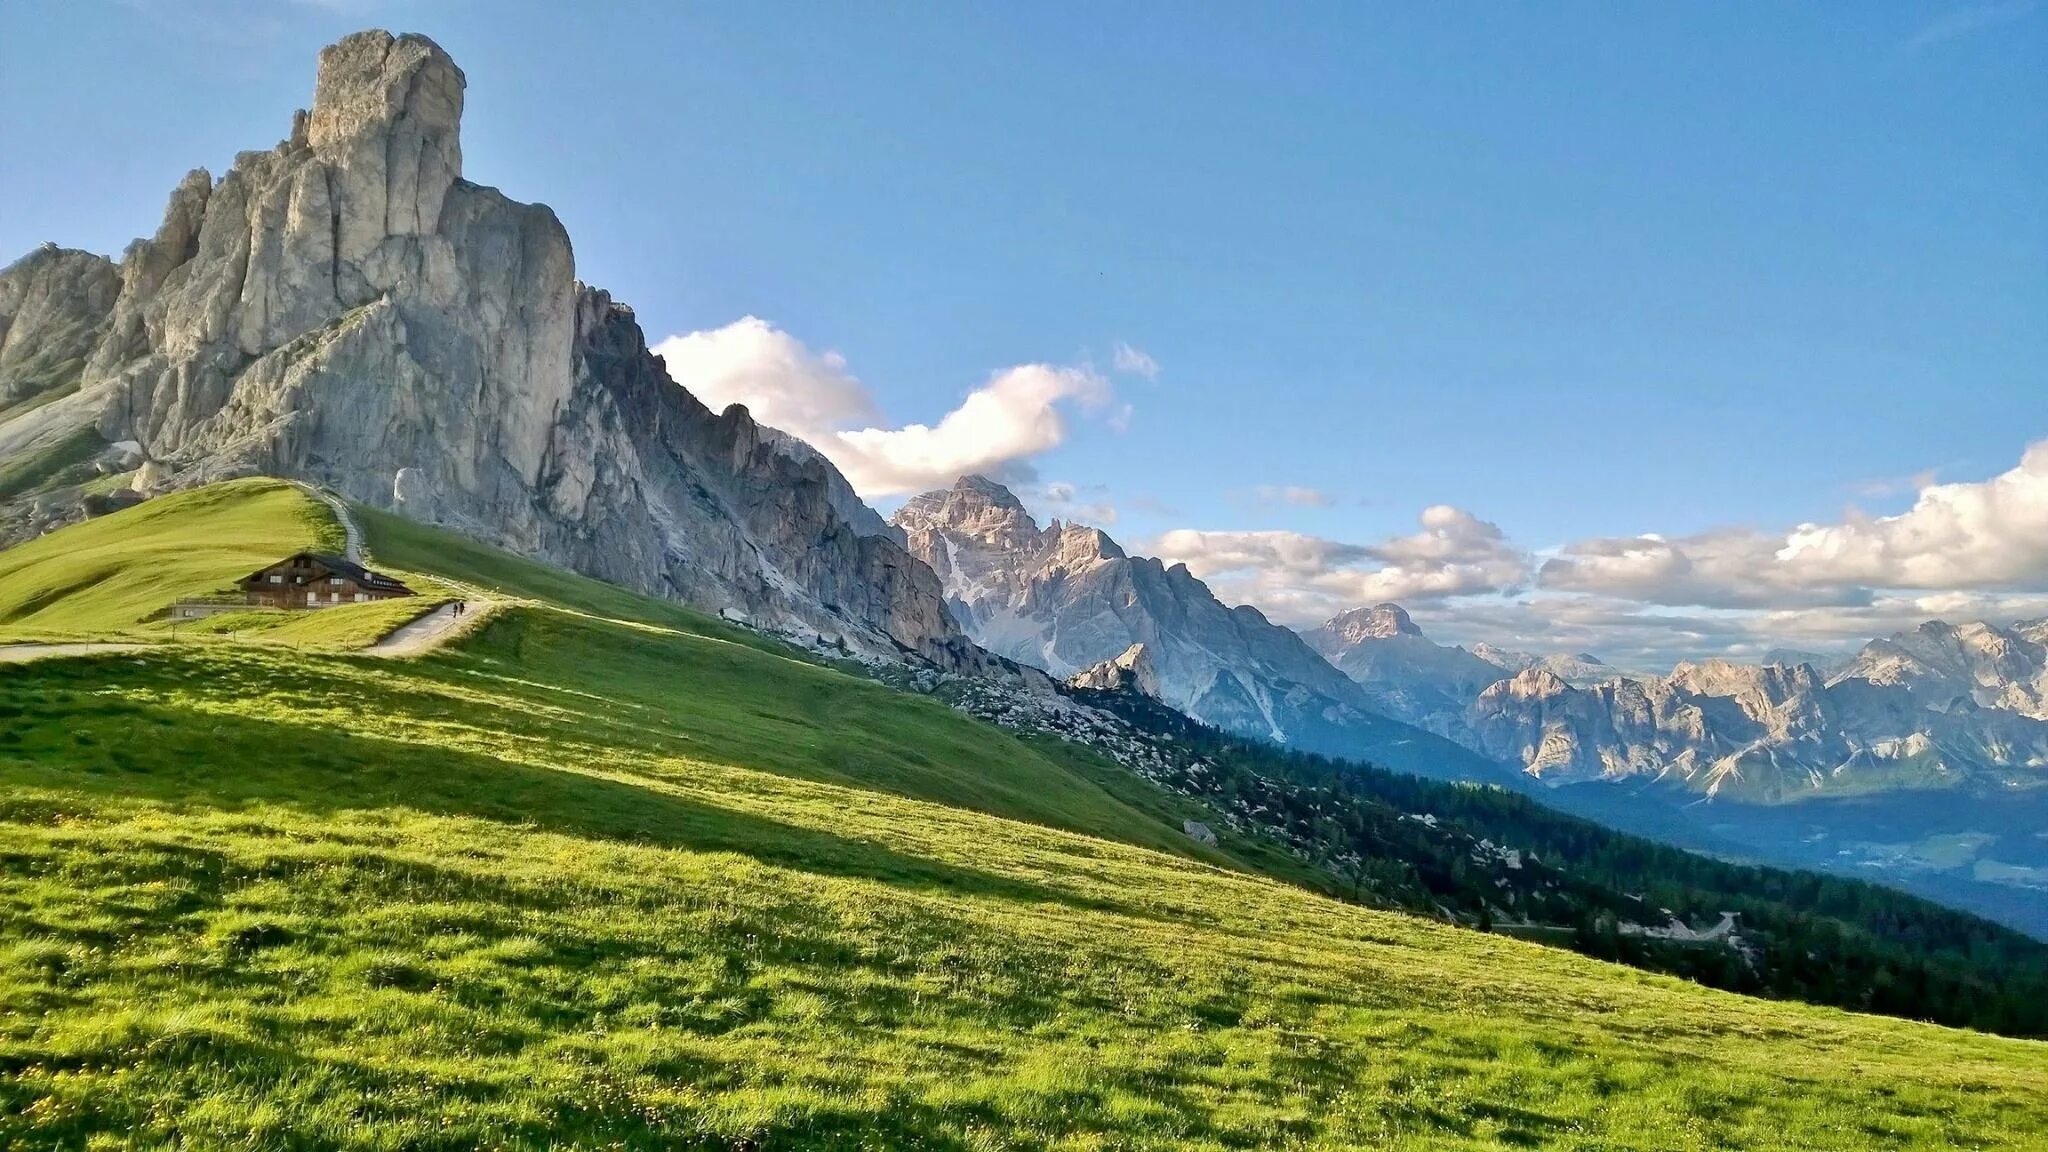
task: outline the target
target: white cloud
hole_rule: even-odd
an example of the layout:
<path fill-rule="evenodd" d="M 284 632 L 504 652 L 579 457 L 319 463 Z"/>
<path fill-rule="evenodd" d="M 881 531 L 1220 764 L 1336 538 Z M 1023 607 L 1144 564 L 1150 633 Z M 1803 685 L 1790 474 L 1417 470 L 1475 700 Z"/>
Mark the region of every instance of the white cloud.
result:
<path fill-rule="evenodd" d="M 1100 486 L 1084 488 L 1068 482 L 1054 481 L 1019 494 L 1027 503 L 1040 513 L 1040 519 L 1056 518 L 1070 522 L 1102 527 L 1113 525 L 1119 516 L 1117 508 L 1103 498 Z"/>
<path fill-rule="evenodd" d="M 1946 591 L 2038 588 L 2048 586 L 2048 440 L 2029 446 L 2016 467 L 1987 481 L 1923 485 L 1911 509 L 1890 517 L 1851 516 L 1836 524 L 1803 524 L 1780 536 L 1734 528 L 1674 540 L 1655 535 L 1584 540 L 1568 545 L 1541 567 L 1540 582 L 1545 588 L 1610 595 L 1668 605 L 1770 608 L 1868 605 L 1886 590 Z"/>
<path fill-rule="evenodd" d="M 1184 563 L 1228 598 L 1252 602 L 1279 620 L 1301 623 L 1319 621 L 1348 608 L 1385 601 L 1418 601 L 1518 591 L 1528 576 L 1529 557 L 1506 541 L 1500 528 L 1458 508 L 1440 504 L 1423 510 L 1420 532 L 1370 545 L 1353 544 L 1287 531 L 1212 532 L 1187 529 L 1168 531 L 1151 544 L 1161 559 Z"/>
<path fill-rule="evenodd" d="M 1156 379 L 1161 369 L 1157 361 L 1147 353 L 1125 342 L 1118 341 L 1112 351 L 1112 367 L 1117 373 L 1138 376 L 1148 380 Z"/>
<path fill-rule="evenodd" d="M 1875 586 L 1922 589 L 1985 588 L 2048 580 L 2048 439 L 2029 445 L 2017 467 L 1984 482 L 1935 484 L 1922 488 L 1913 506 L 1901 514 L 1828 526 L 1803 524 L 1787 536 L 1775 559 L 1800 582 L 1811 584 L 1857 583 Z"/>
<path fill-rule="evenodd" d="M 1254 501 L 1263 506 L 1286 506 L 1302 508 L 1332 508 L 1337 502 L 1336 498 L 1328 493 L 1312 487 L 1261 485 L 1252 489 L 1250 493 Z"/>
<path fill-rule="evenodd" d="M 881 421 L 881 414 L 866 386 L 850 373 L 843 357 L 834 351 L 815 355 L 793 336 L 756 317 L 747 316 L 721 328 L 668 337 L 652 349 L 666 361 L 671 377 L 713 410 L 720 411 L 734 403 L 745 404 L 757 421 L 808 439 L 807 432 Z"/>
<path fill-rule="evenodd" d="M 1314 623 L 1346 608 L 1388 600 L 1403 601 L 1432 637 L 1444 642 L 1493 644 L 1537 652 L 1589 651 L 1625 669 L 1663 671 L 1676 661 L 1716 656 L 1757 661 L 1774 646 L 1844 654 L 1871 638 L 1911 628 L 1928 619 L 2009 621 L 2048 615 L 2048 440 L 2029 446 L 2016 467 L 1981 482 L 1937 483 L 1932 472 L 1913 477 L 1917 494 L 1910 509 L 1878 518 L 1851 512 L 1834 524 L 1806 524 L 1778 533 L 1734 526 L 1677 538 L 1656 533 L 1578 541 L 1555 550 L 1536 570 L 1535 587 L 1526 587 L 1534 559 L 1495 526 L 1461 509 L 1439 505 L 1423 511 L 1421 532 L 1372 544 L 1354 544 L 1293 532 L 1176 530 L 1149 543 L 1163 559 L 1184 561 L 1227 599 L 1248 601 L 1288 624 Z"/>
<path fill-rule="evenodd" d="M 1000 370 L 935 423 L 887 427 L 869 389 L 849 372 L 843 357 L 833 352 L 813 353 L 796 338 L 751 315 L 722 328 L 669 337 L 653 349 L 666 360 L 672 378 L 714 409 L 744 403 L 759 421 L 805 439 L 835 463 L 864 497 L 886 496 L 945 486 L 967 472 L 1014 477 L 1030 475 L 1030 459 L 1062 443 L 1068 431 L 1064 409 L 1099 410 L 1111 400 L 1111 387 L 1097 372 L 1085 367 L 1027 364 Z"/>

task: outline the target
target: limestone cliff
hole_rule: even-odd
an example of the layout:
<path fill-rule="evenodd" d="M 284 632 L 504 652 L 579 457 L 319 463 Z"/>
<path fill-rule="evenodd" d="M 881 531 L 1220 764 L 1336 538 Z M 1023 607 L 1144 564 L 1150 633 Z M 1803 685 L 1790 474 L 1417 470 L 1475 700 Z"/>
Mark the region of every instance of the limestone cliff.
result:
<path fill-rule="evenodd" d="M 1669 676 L 1619 677 L 1588 688 L 1574 687 L 1546 669 L 1531 668 L 1485 689 L 1470 708 L 1467 739 L 1475 746 L 1553 784 L 1652 777 L 1704 795 L 1764 802 L 1899 789 L 1975 788 L 1996 792 L 2038 785 L 2048 760 L 2048 724 L 2038 713 L 2042 650 L 2016 633 L 1978 622 L 1955 628 L 1939 621 L 1869 645 L 1848 670 L 1826 680 L 1811 665 L 1750 665 L 1718 660 L 1679 664 Z"/>
<path fill-rule="evenodd" d="M 119 271 L 112 262 L 98 255 L 47 244 L 0 271 L 0 411 L 77 385 L 87 360 L 103 336 L 120 289 Z"/>
<path fill-rule="evenodd" d="M 459 130 L 466 78 L 444 51 L 422 36 L 360 32 L 322 51 L 312 106 L 274 149 L 242 153 L 218 182 L 196 170 L 176 189 L 156 236 L 133 244 L 118 267 L 84 253 L 41 252 L 0 274 L 0 459 L 75 448 L 82 430 L 140 447 L 143 483 L 186 485 L 252 472 L 298 477 L 600 577 L 879 652 L 910 651 L 952 668 L 981 659 L 948 617 L 939 584 L 820 455 L 734 409 L 714 414 L 672 381 L 627 309 L 576 280 L 571 241 L 552 212 L 464 180 Z M 0 515 L 0 532 L 20 536 L 70 512 L 46 496 Z M 41 402 L 23 413 L 5 406 L 33 389 Z"/>

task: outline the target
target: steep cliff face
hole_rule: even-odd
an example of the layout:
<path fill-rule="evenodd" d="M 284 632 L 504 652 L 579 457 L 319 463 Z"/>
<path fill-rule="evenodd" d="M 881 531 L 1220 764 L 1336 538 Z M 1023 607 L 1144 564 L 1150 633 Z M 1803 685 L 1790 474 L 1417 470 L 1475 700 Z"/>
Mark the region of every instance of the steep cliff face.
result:
<path fill-rule="evenodd" d="M 968 475 L 949 489 L 915 495 L 894 517 L 914 552 L 940 576 L 955 616 L 977 642 L 998 654 L 1066 679 L 1141 646 L 1159 699 L 1218 728 L 1336 756 L 1367 759 L 1423 774 L 1494 780 L 1508 778 L 1502 768 L 1451 743 L 1372 711 L 1362 691 L 1297 637 L 1250 606 L 1226 607 L 1186 567 L 1129 555 L 1098 528 L 1054 522 L 1041 529 L 1011 491 L 984 477 Z"/>
<path fill-rule="evenodd" d="M 113 262 L 95 254 L 46 245 L 0 271 L 0 411 L 21 403 L 50 398 L 77 388 L 91 353 L 103 337 L 120 290 L 120 274 Z"/>
<path fill-rule="evenodd" d="M 1161 689 L 1156 671 L 1143 644 L 1134 644 L 1118 656 L 1097 663 L 1068 678 L 1067 683 L 1072 687 L 1101 691 L 1139 694 L 1156 700 L 1160 697 Z"/>
<path fill-rule="evenodd" d="M 2048 621 L 2025 621 L 2003 629 L 1980 621 L 1954 625 L 1937 620 L 1868 644 L 1830 679 L 1832 684 L 1860 680 L 1871 684 L 1904 689 L 1925 707 L 1946 709 L 1964 702 L 1983 708 L 1999 709 L 2038 720 L 2048 720 Z"/>
<path fill-rule="evenodd" d="M 0 422 L 0 455 L 72 442 L 87 427 L 107 442 L 135 442 L 147 460 L 143 483 L 182 485 L 256 472 L 307 478 L 367 503 L 449 525 L 550 561 L 712 608 L 739 609 L 767 624 L 839 638 L 867 651 L 911 651 L 953 667 L 979 659 L 947 615 L 936 578 L 909 555 L 824 458 L 735 409 L 715 415 L 669 379 L 628 310 L 576 281 L 570 239 L 551 211 L 464 180 L 459 132 L 466 79 L 446 53 L 425 38 L 367 31 L 322 51 L 313 106 L 273 150 L 243 153 L 219 181 L 195 171 L 176 189 L 157 235 L 132 246 L 114 275 L 82 254 L 36 255 L 0 279 L 0 313 L 9 325 L 0 365 L 80 361 L 76 391 Z M 16 534 L 43 524 L 16 512 Z"/>
<path fill-rule="evenodd" d="M 1485 688 L 1511 673 L 1462 648 L 1438 645 L 1427 638 L 1404 609 L 1391 603 L 1343 612 L 1317 628 L 1301 632 L 1307 642 L 1360 687 L 1376 708 L 1390 715 L 1448 737 L 1468 742 L 1465 720 L 1469 705 Z"/>
<path fill-rule="evenodd" d="M 1576 688 L 1545 670 L 1531 669 L 1485 690 L 1471 708 L 1469 728 L 1473 745 L 1553 784 L 1649 777 L 1711 796 L 1770 802 L 1817 796 L 1911 788 L 1972 786 L 1997 790 L 2048 783 L 2048 723 L 2029 713 L 2034 667 L 2023 662 L 2007 669 L 2017 680 L 1979 683 L 1967 668 L 1898 678 L 1896 639 L 1873 642 L 1852 670 L 1826 681 L 1809 665 L 1749 665 L 1718 661 L 1678 665 L 1669 677 L 1620 678 L 1589 688 Z M 1991 626 L 1936 624 L 1919 631 L 1979 636 Z M 2016 702 L 2012 708 L 1978 704 L 1971 686 L 1986 700 Z M 1995 680 L 1979 664 L 1975 674 Z"/>

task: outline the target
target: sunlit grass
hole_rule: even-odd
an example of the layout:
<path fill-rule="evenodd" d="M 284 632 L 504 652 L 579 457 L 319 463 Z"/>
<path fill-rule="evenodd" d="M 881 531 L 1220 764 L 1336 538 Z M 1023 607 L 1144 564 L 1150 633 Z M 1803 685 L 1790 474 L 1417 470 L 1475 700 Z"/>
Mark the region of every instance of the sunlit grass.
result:
<path fill-rule="evenodd" d="M 237 579 L 301 549 L 340 551 L 344 536 L 326 507 L 295 487 L 277 480 L 254 478 L 167 495 L 0 552 L 0 642 L 97 640 L 202 641 L 224 638 L 289 646 L 343 649 L 363 646 L 448 599 L 447 589 L 429 579 L 416 585 L 419 597 L 302 611 L 238 612 L 192 621 L 171 621 L 164 612 L 182 599 L 234 598 Z"/>
<path fill-rule="evenodd" d="M 1725 994 L 1538 946 L 1334 902 L 1246 872 L 1178 832 L 1176 802 L 1085 756 L 1015 739 L 938 705 L 790 657 L 700 616 L 633 597 L 613 605 L 573 579 L 555 589 L 576 611 L 516 604 L 455 649 L 404 662 L 234 643 L 189 645 L 0 669 L 0 1147 L 659 1148 L 2026 1148 L 2048 1143 L 2048 1045 Z M 538 597 L 531 572 L 476 560 L 447 575 Z M 622 603 L 639 623 L 602 619 Z"/>

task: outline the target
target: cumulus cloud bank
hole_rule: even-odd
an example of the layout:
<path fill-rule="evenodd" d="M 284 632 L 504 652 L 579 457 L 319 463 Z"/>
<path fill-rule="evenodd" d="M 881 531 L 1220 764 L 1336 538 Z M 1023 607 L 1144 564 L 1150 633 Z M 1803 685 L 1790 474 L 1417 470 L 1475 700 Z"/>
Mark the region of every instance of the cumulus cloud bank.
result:
<path fill-rule="evenodd" d="M 1183 563 L 1230 598 L 1249 601 L 1285 620 L 1322 619 L 1348 608 L 1385 601 L 1422 601 L 1486 593 L 1505 594 L 1519 590 L 1529 575 L 1529 557 L 1508 542 L 1499 527 L 1458 508 L 1441 504 L 1422 511 L 1419 532 L 1371 544 L 1352 544 L 1290 531 L 1220 532 L 1180 529 L 1163 533 L 1151 546 L 1163 560 Z"/>
<path fill-rule="evenodd" d="M 2027 587 L 2048 579 L 2048 440 L 2029 445 L 2017 467 L 1985 481 L 1924 485 L 1908 511 L 1886 517 L 1851 517 L 1836 525 L 1803 524 L 1780 536 L 1737 528 L 1675 540 L 1653 535 L 1578 541 L 1542 565 L 1539 582 L 1547 588 L 1604 594 L 1665 604 L 1740 607 L 1851 606 L 1872 604 L 1879 590 L 1977 590 Z"/>
<path fill-rule="evenodd" d="M 1594 651 L 1615 662 L 1641 668 L 1667 667 L 1673 660 L 1713 655 L 1757 659 L 1778 645 L 1837 651 L 1932 618 L 2008 620 L 2048 614 L 2048 440 L 2029 445 L 2016 467 L 1984 481 L 1940 483 L 1923 473 L 1912 507 L 1891 516 L 1847 515 L 1837 524 L 1803 524 L 1781 533 L 1731 527 L 1677 538 L 1656 534 L 1586 539 L 1567 544 L 1539 563 L 1495 525 L 1457 507 L 1434 506 L 1421 513 L 1422 532 L 1364 545 L 1287 531 L 1168 531 L 1150 544 L 1162 558 L 1184 562 L 1227 598 L 1252 602 L 1289 624 L 1314 623 L 1347 608 L 1387 600 L 1402 601 L 1441 640 L 1493 643 L 1542 651 Z M 1270 504 L 1287 489 L 1253 490 Z"/>
<path fill-rule="evenodd" d="M 1171 530 L 1140 546 L 1170 562 L 1184 562 L 1228 600 L 1252 603 L 1288 623 L 1313 623 L 1355 606 L 1401 601 L 1438 637 L 1551 651 L 1590 650 L 1643 669 L 1708 654 L 1754 659 L 1778 645 L 1834 650 L 1929 619 L 2007 619 L 2048 614 L 2048 439 L 2029 445 L 2015 468 L 1983 481 L 1936 483 L 1933 471 L 1910 478 L 1916 500 L 1903 513 L 1803 524 L 1782 533 L 1730 527 L 1676 538 L 1654 533 L 1573 541 L 1537 560 L 1495 525 L 1464 509 L 1440 504 L 1423 510 L 1417 533 L 1360 544 L 1291 531 Z M 865 497 L 887 496 L 944 486 L 966 472 L 1030 481 L 1032 458 L 1064 442 L 1072 411 L 1094 412 L 1116 425 L 1111 385 L 1091 367 L 1029 363 L 997 371 L 935 423 L 889 427 L 872 394 L 836 352 L 813 352 L 789 334 L 751 315 L 722 328 L 668 338 L 656 346 L 676 380 L 713 408 L 744 402 L 760 421 L 806 439 L 833 461 Z M 1116 508 L 1068 483 L 1049 483 L 1034 493 L 1053 513 L 1099 524 L 1115 523 Z M 1262 485 L 1247 494 L 1267 506 L 1328 507 L 1335 501 L 1320 489 Z M 1140 350 L 1119 343 L 1111 367 L 1121 375 L 1155 376 L 1159 366 Z"/>
<path fill-rule="evenodd" d="M 870 390 L 851 373 L 843 357 L 834 352 L 814 353 L 792 335 L 750 315 L 721 328 L 668 337 L 652 349 L 666 360 L 671 377 L 716 411 L 734 403 L 744 403 L 758 420 L 809 442 L 840 468 L 858 492 L 867 497 L 895 495 L 948 485 L 961 474 L 978 472 L 998 476 L 1029 475 L 1029 459 L 1062 443 L 1067 434 L 1066 409 L 1099 410 L 1112 399 L 1111 385 L 1089 366 L 1020 365 L 997 371 L 936 423 L 887 426 Z"/>

